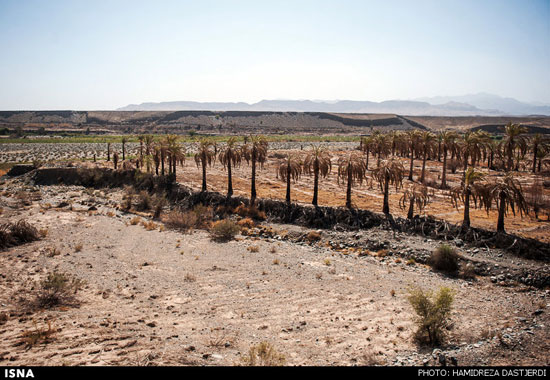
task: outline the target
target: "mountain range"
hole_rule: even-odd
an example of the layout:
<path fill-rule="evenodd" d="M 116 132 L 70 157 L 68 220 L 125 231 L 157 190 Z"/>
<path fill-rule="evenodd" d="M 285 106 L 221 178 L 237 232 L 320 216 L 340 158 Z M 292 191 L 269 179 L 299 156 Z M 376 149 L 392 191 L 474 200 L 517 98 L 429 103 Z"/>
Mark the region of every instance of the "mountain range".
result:
<path fill-rule="evenodd" d="M 117 109 L 117 111 L 163 111 L 198 110 L 221 111 L 262 111 L 285 112 L 321 112 L 344 113 L 384 113 L 417 116 L 461 116 L 544 115 L 550 115 L 550 104 L 536 104 L 521 102 L 512 98 L 506 98 L 491 94 L 480 93 L 471 95 L 455 96 L 441 96 L 408 100 L 391 100 L 379 102 L 342 100 L 337 101 L 309 100 L 264 100 L 251 104 L 243 102 L 205 102 L 181 101 L 133 104 Z"/>

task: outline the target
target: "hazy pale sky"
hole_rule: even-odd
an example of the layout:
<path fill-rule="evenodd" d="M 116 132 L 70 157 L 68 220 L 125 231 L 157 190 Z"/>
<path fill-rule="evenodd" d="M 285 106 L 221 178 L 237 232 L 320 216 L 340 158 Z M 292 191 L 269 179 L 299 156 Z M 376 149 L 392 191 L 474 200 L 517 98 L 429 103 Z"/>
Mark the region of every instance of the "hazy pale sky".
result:
<path fill-rule="evenodd" d="M 186 100 L 255 102 L 264 99 L 342 99 L 375 101 L 484 92 L 530 101 L 550 102 L 550 0 L 480 0 L 384 1 L 230 0 L 154 1 L 122 0 L 56 1 L 0 0 L 0 110 L 37 109 L 108 110 L 134 103 Z"/>

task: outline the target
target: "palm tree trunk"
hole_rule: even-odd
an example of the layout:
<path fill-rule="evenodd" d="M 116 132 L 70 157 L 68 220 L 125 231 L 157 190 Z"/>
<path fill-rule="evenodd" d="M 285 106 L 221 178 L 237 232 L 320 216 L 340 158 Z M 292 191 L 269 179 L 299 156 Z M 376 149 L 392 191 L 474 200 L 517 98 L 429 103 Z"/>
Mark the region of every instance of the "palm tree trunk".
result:
<path fill-rule="evenodd" d="M 164 176 L 165 174 L 165 159 L 164 152 L 162 149 L 160 153 L 161 169 L 161 175 Z"/>
<path fill-rule="evenodd" d="M 207 159 L 205 154 L 203 152 L 202 160 L 201 158 L 202 168 L 202 184 L 201 191 L 204 192 L 207 190 L 206 173 L 206 161 Z"/>
<path fill-rule="evenodd" d="M 470 196 L 471 192 L 468 186 L 465 191 L 464 211 L 464 215 L 462 227 L 465 228 L 470 228 L 470 215 L 469 210 L 470 212 Z"/>
<path fill-rule="evenodd" d="M 314 187 L 312 204 L 316 207 L 318 206 L 318 191 L 319 173 L 319 169 L 318 164 L 316 161 L 314 164 Z"/>
<path fill-rule="evenodd" d="M 427 150 L 428 149 L 424 148 L 423 161 L 422 168 L 421 179 L 420 181 L 423 185 L 425 181 L 425 169 L 427 157 Z"/>
<path fill-rule="evenodd" d="M 125 144 L 123 141 L 122 146 L 122 159 L 124 162 L 125 158 Z"/>
<path fill-rule="evenodd" d="M 110 143 L 107 143 L 107 161 L 110 161 Z"/>
<path fill-rule="evenodd" d="M 447 188 L 446 180 L 447 162 L 447 147 L 445 144 L 443 147 L 443 163 L 442 174 L 441 189 L 443 189 Z"/>
<path fill-rule="evenodd" d="M 251 189 L 251 195 L 250 206 L 252 206 L 255 204 L 256 196 L 257 196 L 256 191 L 256 155 L 255 151 L 253 151 L 252 156 L 252 168 Z"/>
<path fill-rule="evenodd" d="M 500 232 L 505 233 L 504 223 L 504 219 L 506 208 L 506 195 L 502 191 L 499 195 L 500 201 L 498 213 L 497 228 L 497 232 Z"/>
<path fill-rule="evenodd" d="M 414 199 L 411 195 L 410 200 L 410 202 L 407 217 L 409 219 L 413 219 L 414 211 Z"/>
<path fill-rule="evenodd" d="M 291 178 L 290 180 L 291 174 L 291 166 L 289 161 L 287 164 L 286 183 L 287 181 L 286 198 L 286 202 L 289 206 L 291 203 Z"/>
<path fill-rule="evenodd" d="M 227 165 L 228 173 L 228 187 L 227 198 L 229 198 L 233 195 L 232 178 L 231 159 L 230 157 L 229 157 L 227 161 L 228 161 Z"/>
<path fill-rule="evenodd" d="M 391 214 L 390 213 L 389 204 L 389 176 L 390 175 L 386 174 L 384 185 L 384 192 L 383 209 L 383 213 L 387 215 Z"/>
<path fill-rule="evenodd" d="M 351 201 L 351 194 L 352 180 L 352 176 L 351 165 L 348 165 L 348 174 L 347 183 L 346 202 L 346 206 L 349 210 L 350 209 L 352 208 Z"/>

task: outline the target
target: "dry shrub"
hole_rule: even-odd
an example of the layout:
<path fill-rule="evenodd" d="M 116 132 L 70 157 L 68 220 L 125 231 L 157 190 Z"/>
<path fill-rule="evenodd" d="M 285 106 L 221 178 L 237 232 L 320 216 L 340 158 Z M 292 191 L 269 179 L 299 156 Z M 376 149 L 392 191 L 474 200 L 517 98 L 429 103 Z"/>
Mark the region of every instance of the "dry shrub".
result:
<path fill-rule="evenodd" d="M 454 291 L 446 287 L 441 287 L 435 295 L 433 291 L 425 291 L 419 288 L 415 288 L 409 289 L 409 293 L 407 298 L 417 315 L 415 319 L 418 329 L 414 336 L 416 341 L 422 344 L 438 345 L 444 342 L 446 329 L 449 325 L 449 320 L 454 299 Z"/>
<path fill-rule="evenodd" d="M 249 252 L 255 253 L 259 252 L 259 246 L 255 245 L 251 246 L 248 246 L 247 249 Z"/>
<path fill-rule="evenodd" d="M 462 277 L 464 279 L 475 279 L 475 274 L 476 276 L 475 270 L 475 266 L 471 263 L 467 263 L 466 265 L 462 266 L 461 265 L 460 277 Z"/>
<path fill-rule="evenodd" d="M 244 218 L 237 222 L 240 227 L 251 228 L 255 227 L 255 221 L 250 218 Z"/>
<path fill-rule="evenodd" d="M 226 241 L 231 240 L 240 232 L 240 227 L 236 223 L 229 219 L 225 219 L 220 221 L 215 222 L 210 229 L 210 233 L 213 240 L 220 241 Z"/>
<path fill-rule="evenodd" d="M 30 224 L 24 220 L 20 220 L 19 222 L 13 223 L 10 222 L 0 225 L 0 249 L 7 248 L 18 245 L 34 241 L 39 240 L 40 235 L 37 229 Z"/>
<path fill-rule="evenodd" d="M 187 232 L 192 229 L 196 227 L 197 223 L 198 223 L 196 214 L 190 211 L 185 212 L 174 210 L 165 216 L 163 220 L 166 226 L 170 228 L 178 230 L 183 232 Z"/>
<path fill-rule="evenodd" d="M 320 233 L 316 231 L 310 231 L 306 236 L 306 240 L 309 242 L 313 242 L 321 240 L 321 236 L 322 237 Z"/>
<path fill-rule="evenodd" d="M 158 226 L 157 224 L 152 221 L 143 221 L 141 224 L 144 226 L 147 231 L 151 231 L 156 229 Z"/>
<path fill-rule="evenodd" d="M 239 365 L 250 366 L 281 366 L 285 364 L 286 360 L 285 356 L 277 351 L 270 343 L 266 342 L 262 342 L 257 345 L 251 346 L 247 355 L 241 357 Z"/>
<path fill-rule="evenodd" d="M 139 211 L 143 211 L 150 210 L 152 207 L 152 203 L 153 203 L 152 199 L 150 195 L 147 191 L 140 191 L 135 198 L 135 206 L 134 204 L 135 209 Z"/>
<path fill-rule="evenodd" d="M 57 332 L 53 327 L 51 321 L 47 319 L 47 327 L 42 328 L 38 327 L 37 322 L 33 321 L 34 326 L 34 330 L 28 330 L 23 332 L 21 336 L 21 343 L 25 344 L 26 348 L 30 348 L 40 343 L 44 344 L 48 343 L 52 340 L 52 336 Z"/>
<path fill-rule="evenodd" d="M 459 270 L 458 259 L 458 255 L 453 247 L 445 244 L 441 244 L 435 251 L 433 251 L 427 263 L 435 270 L 441 271 L 447 273 L 455 273 Z"/>
<path fill-rule="evenodd" d="M 76 305 L 77 303 L 75 296 L 77 292 L 83 285 L 82 281 L 64 273 L 57 272 L 53 272 L 48 274 L 47 278 L 41 282 L 39 291 L 35 301 L 37 307 L 42 308 L 50 308 L 62 305 Z"/>
<path fill-rule="evenodd" d="M 141 222 L 141 218 L 136 216 L 137 217 L 133 217 L 130 221 L 131 226 L 132 225 L 136 225 L 140 223 Z"/>
<path fill-rule="evenodd" d="M 258 208 L 254 206 L 247 206 L 243 204 L 242 204 L 235 208 L 234 213 L 235 213 L 244 218 L 247 217 L 251 218 L 255 220 L 263 221 L 267 218 L 265 212 L 258 210 Z"/>
<path fill-rule="evenodd" d="M 212 207 L 206 206 L 199 204 L 194 207 L 192 211 L 196 216 L 197 220 L 197 223 L 196 228 L 205 228 L 209 227 L 210 223 L 214 217 L 214 213 Z"/>

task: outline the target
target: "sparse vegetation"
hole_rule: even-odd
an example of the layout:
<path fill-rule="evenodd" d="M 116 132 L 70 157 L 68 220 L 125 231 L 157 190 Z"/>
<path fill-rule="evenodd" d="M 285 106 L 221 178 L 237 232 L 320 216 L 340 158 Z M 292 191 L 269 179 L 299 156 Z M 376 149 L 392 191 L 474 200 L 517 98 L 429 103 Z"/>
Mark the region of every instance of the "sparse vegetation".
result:
<path fill-rule="evenodd" d="M 248 366 L 281 366 L 285 364 L 286 360 L 285 356 L 277 351 L 270 343 L 266 342 L 262 342 L 258 344 L 251 346 L 247 354 L 241 357 L 239 365 Z"/>
<path fill-rule="evenodd" d="M 426 343 L 432 346 L 439 345 L 444 342 L 446 329 L 449 325 L 449 320 L 454 299 L 454 291 L 446 287 L 441 287 L 436 293 L 418 288 L 413 288 L 409 289 L 408 300 L 417 315 L 415 319 L 418 329 L 414 336 L 416 341 L 422 344 Z"/>
<path fill-rule="evenodd" d="M 455 273 L 459 270 L 458 259 L 458 255 L 453 247 L 445 244 L 441 244 L 437 249 L 433 251 L 428 261 L 429 265 L 435 270 L 436 270 L 448 273 Z"/>
<path fill-rule="evenodd" d="M 233 221 L 229 219 L 223 219 L 223 220 L 215 222 L 210 229 L 210 234 L 213 240 L 220 241 L 226 241 L 231 240 L 240 232 L 240 227 Z"/>
<path fill-rule="evenodd" d="M 75 295 L 79 289 L 83 286 L 83 282 L 67 274 L 59 272 L 49 272 L 48 277 L 41 282 L 38 294 L 36 298 L 36 306 L 40 308 L 50 308 L 63 305 L 74 305 L 78 303 L 75 297 Z"/>

